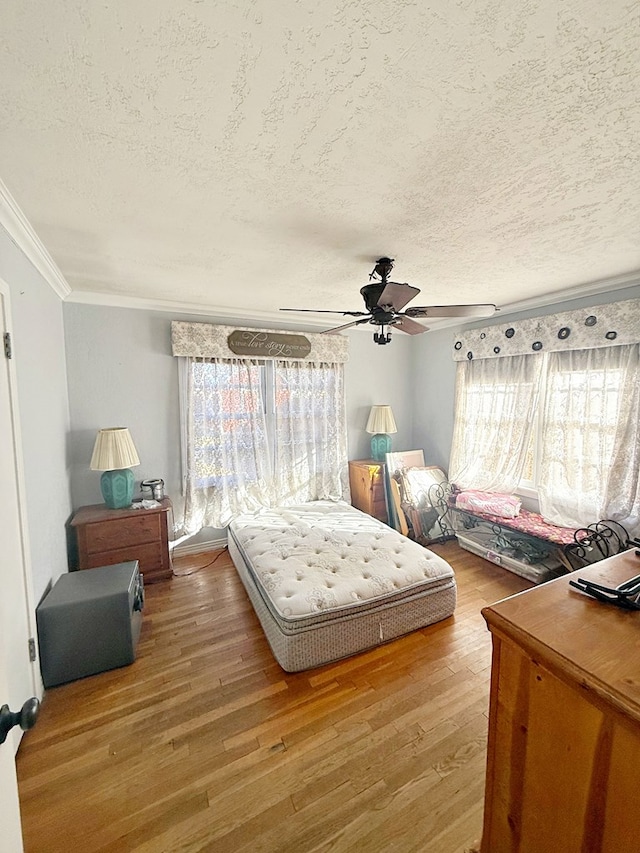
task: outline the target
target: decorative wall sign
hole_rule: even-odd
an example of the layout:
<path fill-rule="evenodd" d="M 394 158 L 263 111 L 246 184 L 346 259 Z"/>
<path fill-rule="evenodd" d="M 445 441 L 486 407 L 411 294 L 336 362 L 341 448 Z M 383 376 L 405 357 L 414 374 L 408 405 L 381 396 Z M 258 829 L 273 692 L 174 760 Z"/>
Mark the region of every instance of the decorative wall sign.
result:
<path fill-rule="evenodd" d="M 284 361 L 304 361 L 316 363 L 342 363 L 348 360 L 348 337 L 341 335 L 299 334 L 267 329 L 255 329 L 200 323 L 171 321 L 172 352 L 174 356 L 228 359 L 268 359 Z"/>
<path fill-rule="evenodd" d="M 246 355 L 257 358 L 305 359 L 311 350 L 311 345 L 308 339 L 301 335 L 282 333 L 240 330 L 236 330 L 229 334 L 227 340 L 229 348 L 235 355 Z"/>
<path fill-rule="evenodd" d="M 640 299 L 633 299 L 551 315 L 460 331 L 454 335 L 453 350 L 453 359 L 457 361 L 492 358 L 541 352 L 588 349 L 614 345 L 640 343 Z"/>

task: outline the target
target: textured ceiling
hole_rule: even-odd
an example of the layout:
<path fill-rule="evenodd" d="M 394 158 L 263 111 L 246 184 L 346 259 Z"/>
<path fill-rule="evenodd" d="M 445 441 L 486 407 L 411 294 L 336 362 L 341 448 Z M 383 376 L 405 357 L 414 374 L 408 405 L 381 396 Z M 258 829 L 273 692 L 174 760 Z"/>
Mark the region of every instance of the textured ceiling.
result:
<path fill-rule="evenodd" d="M 503 306 L 640 270 L 640 4 L 615 0 L 528 0 L 519 4 L 509 0 L 334 0 L 330 2 L 254 0 L 103 0 L 3 1 L 0 53 L 0 176 L 79 299 L 83 292 L 142 298 L 262 317 L 282 307 L 361 309 L 359 291 L 378 256 L 387 254 L 397 259 L 392 278 L 421 288 L 418 304 L 489 301 Z"/>

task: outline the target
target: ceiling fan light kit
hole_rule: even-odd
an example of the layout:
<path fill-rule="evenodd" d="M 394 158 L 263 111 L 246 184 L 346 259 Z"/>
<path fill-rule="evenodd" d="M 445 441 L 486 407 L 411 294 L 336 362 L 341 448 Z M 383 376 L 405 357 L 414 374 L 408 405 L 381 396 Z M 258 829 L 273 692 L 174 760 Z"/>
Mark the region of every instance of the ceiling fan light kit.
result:
<path fill-rule="evenodd" d="M 285 311 L 340 314 L 360 318 L 327 330 L 322 334 L 334 334 L 348 328 L 368 323 L 379 328 L 373 333 L 373 339 L 376 344 L 385 345 L 391 342 L 391 331 L 398 330 L 410 335 L 422 334 L 429 329 L 412 318 L 475 317 L 491 316 L 497 309 L 495 304 L 490 303 L 459 305 L 433 306 L 415 306 L 404 309 L 411 300 L 420 293 L 419 289 L 408 284 L 388 281 L 394 263 L 394 259 L 384 256 L 379 258 L 369 276 L 370 283 L 359 289 L 365 303 L 366 311 L 330 311 L 323 309 L 279 309 Z"/>

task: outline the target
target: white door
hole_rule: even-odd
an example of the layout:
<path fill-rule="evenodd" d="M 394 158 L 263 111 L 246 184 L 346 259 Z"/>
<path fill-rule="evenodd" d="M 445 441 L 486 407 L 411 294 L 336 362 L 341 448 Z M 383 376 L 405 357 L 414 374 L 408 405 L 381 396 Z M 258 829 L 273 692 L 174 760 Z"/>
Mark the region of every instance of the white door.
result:
<path fill-rule="evenodd" d="M 6 357 L 3 343 L 0 374 L 0 515 L 2 521 L 2 537 L 0 567 L 0 705 L 8 705 L 11 711 L 19 711 L 25 701 L 40 692 L 34 666 L 29 659 L 29 638 L 35 635 L 30 628 L 33 624 L 32 610 L 29 605 L 31 599 L 27 568 L 28 564 L 22 481 L 22 458 L 17 425 L 17 403 L 15 391 L 14 362 Z M 0 748 L 0 799 L 2 814 L 2 830 L 0 836 L 0 853 L 18 853 L 23 850 L 15 766 L 15 756 L 22 732 L 18 727 L 14 727 Z M 9 330 L 8 288 L 0 280 L 0 327 L 3 333 Z"/>
<path fill-rule="evenodd" d="M 0 746 L 0 801 L 2 805 L 2 833 L 0 837 L 0 852 L 5 853 L 20 853 L 23 849 L 21 831 L 17 781 L 14 757 L 11 737 L 6 742 Z M 0 690 L 3 697 L 9 694 L 4 668 L 0 668 Z M 4 662 L 4 648 L 0 652 Z"/>

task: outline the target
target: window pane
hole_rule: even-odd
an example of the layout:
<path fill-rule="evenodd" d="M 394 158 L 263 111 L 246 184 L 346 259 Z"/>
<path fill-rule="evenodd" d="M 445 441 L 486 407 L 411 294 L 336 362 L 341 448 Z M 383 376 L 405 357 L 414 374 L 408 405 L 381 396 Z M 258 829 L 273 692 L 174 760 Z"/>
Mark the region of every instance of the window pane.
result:
<path fill-rule="evenodd" d="M 243 459 L 243 478 L 245 482 L 256 482 L 260 475 L 254 445 L 258 448 L 267 445 L 262 415 L 263 405 L 260 391 L 261 369 L 258 365 L 247 363 L 242 364 L 199 361 L 192 364 L 193 395 L 192 406 L 192 438 L 191 469 L 198 487 L 236 483 L 238 455 Z"/>
<path fill-rule="evenodd" d="M 462 487 L 511 492 L 519 485 L 526 460 L 537 397 L 541 360 L 538 356 L 516 356 L 496 359 L 478 360 L 459 364 L 456 386 L 456 416 L 449 473 L 453 482 Z"/>
<path fill-rule="evenodd" d="M 540 496 L 544 514 L 556 522 L 572 526 L 590 523 L 599 519 L 614 446 L 619 410 L 625 383 L 625 365 L 628 355 L 628 347 L 608 347 L 599 349 L 556 353 L 550 354 L 543 422 L 541 457 Z"/>
<path fill-rule="evenodd" d="M 286 503 L 297 503 L 315 499 L 342 498 L 344 487 L 342 476 L 346 477 L 346 434 L 342 366 L 298 363 L 277 364 L 275 371 L 275 470 L 279 499 Z"/>

